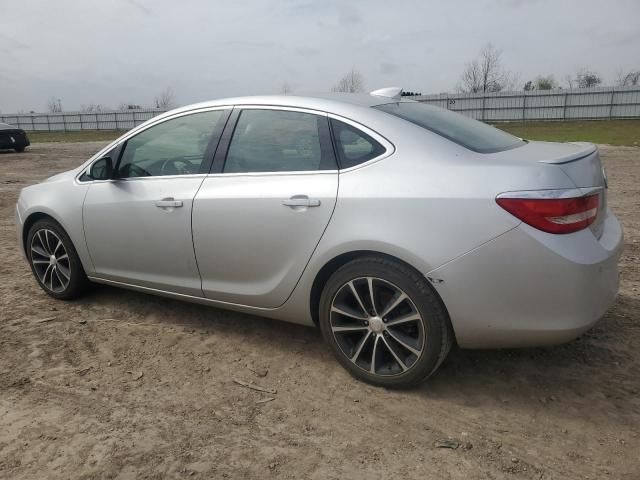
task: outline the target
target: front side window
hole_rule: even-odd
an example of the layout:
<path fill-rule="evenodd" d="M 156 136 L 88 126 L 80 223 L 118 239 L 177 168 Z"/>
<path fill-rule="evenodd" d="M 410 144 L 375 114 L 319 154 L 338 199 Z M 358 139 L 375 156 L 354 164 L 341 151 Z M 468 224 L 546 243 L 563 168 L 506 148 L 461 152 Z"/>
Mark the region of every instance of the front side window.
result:
<path fill-rule="evenodd" d="M 373 159 L 381 155 L 385 152 L 385 148 L 375 140 L 360 130 L 350 125 L 335 119 L 331 119 L 331 125 L 337 150 L 340 167 L 343 169 L 355 166 Z"/>
<path fill-rule="evenodd" d="M 223 118 L 224 110 L 215 110 L 206 112 L 190 114 L 169 120 L 149 128 L 127 140 L 117 168 L 117 178 L 124 178 L 152 176 L 180 175 L 195 174 L 201 173 L 201 167 L 210 141 L 218 123 Z"/>
<path fill-rule="evenodd" d="M 326 117 L 302 112 L 260 109 L 246 109 L 241 112 L 232 137 L 223 170 L 226 173 L 309 171 L 336 169 L 333 160 L 323 141 L 323 131 L 328 130 Z"/>
<path fill-rule="evenodd" d="M 518 147 L 525 144 L 523 140 L 496 128 L 463 115 L 441 108 L 416 102 L 399 102 L 380 105 L 373 107 L 408 121 L 433 132 L 458 144 L 470 150 L 480 153 L 494 153 Z"/>

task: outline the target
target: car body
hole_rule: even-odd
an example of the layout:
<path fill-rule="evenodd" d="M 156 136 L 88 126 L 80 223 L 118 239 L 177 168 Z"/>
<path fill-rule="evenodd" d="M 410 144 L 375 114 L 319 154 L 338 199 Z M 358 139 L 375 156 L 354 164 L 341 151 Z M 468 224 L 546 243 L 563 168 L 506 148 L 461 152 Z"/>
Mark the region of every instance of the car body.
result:
<path fill-rule="evenodd" d="M 17 127 L 4 123 L 0 123 L 0 149 L 13 149 L 17 152 L 22 152 L 26 147 L 30 145 L 30 142 L 25 131 Z"/>
<path fill-rule="evenodd" d="M 516 347 L 550 345 L 573 339 L 592 326 L 614 301 L 618 286 L 617 264 L 622 244 L 622 228 L 606 203 L 606 180 L 595 145 L 579 143 L 561 144 L 523 141 L 456 114 L 400 98 L 395 91 L 367 95 L 332 95 L 321 97 L 273 96 L 233 98 L 197 104 L 164 113 L 124 134 L 79 167 L 22 190 L 16 211 L 18 241 L 29 259 L 28 232 L 36 220 L 49 216 L 69 235 L 88 280 L 312 326 L 319 322 L 323 288 L 330 277 L 346 263 L 371 255 L 403 265 L 429 285 L 421 290 L 431 292 L 460 348 Z M 587 224 L 571 232 L 549 234 L 508 211 L 508 201 L 529 198 L 547 205 L 568 198 L 590 198 L 598 205 L 555 221 L 560 227 L 593 214 Z M 184 140 L 143 140 L 155 127 L 176 133 L 197 116 L 211 122 L 211 138 L 190 138 L 189 145 L 198 145 L 203 160 L 196 169 L 188 158 L 179 161 L 165 153 Z M 481 150 L 484 141 L 494 135 L 503 148 Z M 379 268 L 378 288 L 394 286 Z M 115 168 L 113 157 L 122 174 L 91 173 Z M 462 145 L 466 137 L 476 136 L 474 145 Z M 378 317 L 365 323 L 381 328 Z M 149 163 L 147 156 L 167 159 Z"/>

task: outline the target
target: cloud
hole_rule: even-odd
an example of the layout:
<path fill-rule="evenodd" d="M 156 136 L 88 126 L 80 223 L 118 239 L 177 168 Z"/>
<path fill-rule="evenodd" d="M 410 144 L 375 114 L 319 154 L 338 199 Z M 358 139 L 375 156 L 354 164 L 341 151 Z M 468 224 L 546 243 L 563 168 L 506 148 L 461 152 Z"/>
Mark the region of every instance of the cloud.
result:
<path fill-rule="evenodd" d="M 398 65 L 397 65 L 393 63 L 384 62 L 380 64 L 379 63 L 378 70 L 379 72 L 384 75 L 395 74 L 398 70 Z"/>
<path fill-rule="evenodd" d="M 126 0 L 126 2 L 130 4 L 136 8 L 141 12 L 146 15 L 151 15 L 153 12 L 153 10 L 143 4 L 138 0 Z"/>
<path fill-rule="evenodd" d="M 25 43 L 1 32 L 0 33 L 0 46 L 7 48 L 14 49 L 26 49 L 30 47 Z"/>
<path fill-rule="evenodd" d="M 316 55 L 320 53 L 320 49 L 314 47 L 302 46 L 301 47 L 297 47 L 295 50 L 296 53 L 303 56 L 312 56 Z"/>
<path fill-rule="evenodd" d="M 362 22 L 362 16 L 358 10 L 350 6 L 346 6 L 341 9 L 339 15 L 339 23 L 342 25 L 348 25 L 346 26 L 358 24 Z"/>
<path fill-rule="evenodd" d="M 92 102 L 115 107 L 123 101 L 148 105 L 157 93 L 172 84 L 178 103 L 185 104 L 204 99 L 277 92 L 283 81 L 295 85 L 296 91 L 327 91 L 352 67 L 362 73 L 369 87 L 397 84 L 423 93 L 453 91 L 466 62 L 475 57 L 481 46 L 491 41 L 502 53 L 504 67 L 526 79 L 550 73 L 560 80 L 584 64 L 602 74 L 606 83 L 615 80 L 618 68 L 629 70 L 637 68 L 640 33 L 640 0 L 566 0 L 562 2 L 513 0 L 481 0 L 466 3 L 461 16 L 459 2 L 423 2 L 415 0 L 399 7 L 384 0 L 256 0 L 249 2 L 213 2 L 209 0 L 191 0 L 187 3 L 173 0 L 124 0 L 93 2 L 70 0 L 18 0 L 0 14 L 0 52 L 9 62 L 0 74 L 0 108 L 4 112 L 45 108 L 48 96 L 61 97 L 65 108 L 73 109 Z"/>

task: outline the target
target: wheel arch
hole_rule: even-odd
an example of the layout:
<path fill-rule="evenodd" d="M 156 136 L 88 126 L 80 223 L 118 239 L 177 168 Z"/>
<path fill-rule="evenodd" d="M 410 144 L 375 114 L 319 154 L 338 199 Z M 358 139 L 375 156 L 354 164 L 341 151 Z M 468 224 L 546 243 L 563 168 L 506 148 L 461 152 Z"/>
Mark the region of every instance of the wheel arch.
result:
<path fill-rule="evenodd" d="M 418 275 L 425 278 L 426 282 L 433 293 L 440 303 L 445 312 L 450 324 L 451 322 L 448 310 L 441 296 L 428 279 L 416 268 L 406 261 L 393 255 L 388 254 L 373 250 L 355 250 L 337 255 L 323 265 L 315 276 L 310 292 L 309 301 L 310 314 L 314 324 L 318 325 L 320 296 L 325 285 L 328 280 L 334 272 L 347 263 L 355 259 L 365 257 L 381 257 L 393 260 L 401 263 L 411 269 Z"/>
<path fill-rule="evenodd" d="M 33 225 L 38 221 L 42 219 L 49 219 L 54 221 L 60 225 L 62 229 L 63 227 L 58 220 L 52 216 L 44 212 L 40 211 L 36 211 L 31 213 L 24 221 L 22 229 L 22 245 L 26 253 L 27 251 L 27 238 L 30 230 Z"/>
<path fill-rule="evenodd" d="M 77 252 L 77 247 L 74 243 L 73 240 L 69 234 L 68 230 L 62 222 L 52 214 L 42 210 L 38 210 L 30 213 L 25 219 L 23 223 L 21 236 L 22 238 L 22 244 L 26 256 L 27 252 L 27 241 L 29 232 L 32 226 L 39 220 L 46 219 L 53 221 L 66 233 L 74 248 Z"/>

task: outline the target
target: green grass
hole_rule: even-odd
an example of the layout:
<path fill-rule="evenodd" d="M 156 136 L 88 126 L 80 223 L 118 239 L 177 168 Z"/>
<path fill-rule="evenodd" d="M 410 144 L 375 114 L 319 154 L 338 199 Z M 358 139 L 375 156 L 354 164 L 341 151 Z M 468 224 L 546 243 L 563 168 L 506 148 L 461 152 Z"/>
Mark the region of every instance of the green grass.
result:
<path fill-rule="evenodd" d="M 519 137 L 531 140 L 556 141 L 560 142 L 569 141 L 585 141 L 604 144 L 634 146 L 640 146 L 640 120 L 598 120 L 594 121 L 576 121 L 558 122 L 554 121 L 540 122 L 519 122 L 499 123 L 494 125 Z"/>
<path fill-rule="evenodd" d="M 554 121 L 542 122 L 513 122 L 496 124 L 497 127 L 523 138 L 533 140 L 558 141 L 586 141 L 597 143 L 616 145 L 640 146 L 640 120 L 602 120 L 598 121 L 578 121 L 558 122 Z M 74 132 L 32 132 L 28 133 L 31 143 L 54 142 L 110 141 L 118 138 L 124 131 L 91 131 L 87 130 Z"/>
<path fill-rule="evenodd" d="M 31 143 L 56 142 L 77 142 L 100 141 L 110 141 L 115 139 L 122 135 L 125 131 L 101 130 L 82 130 L 84 131 L 64 132 L 26 132 Z"/>

